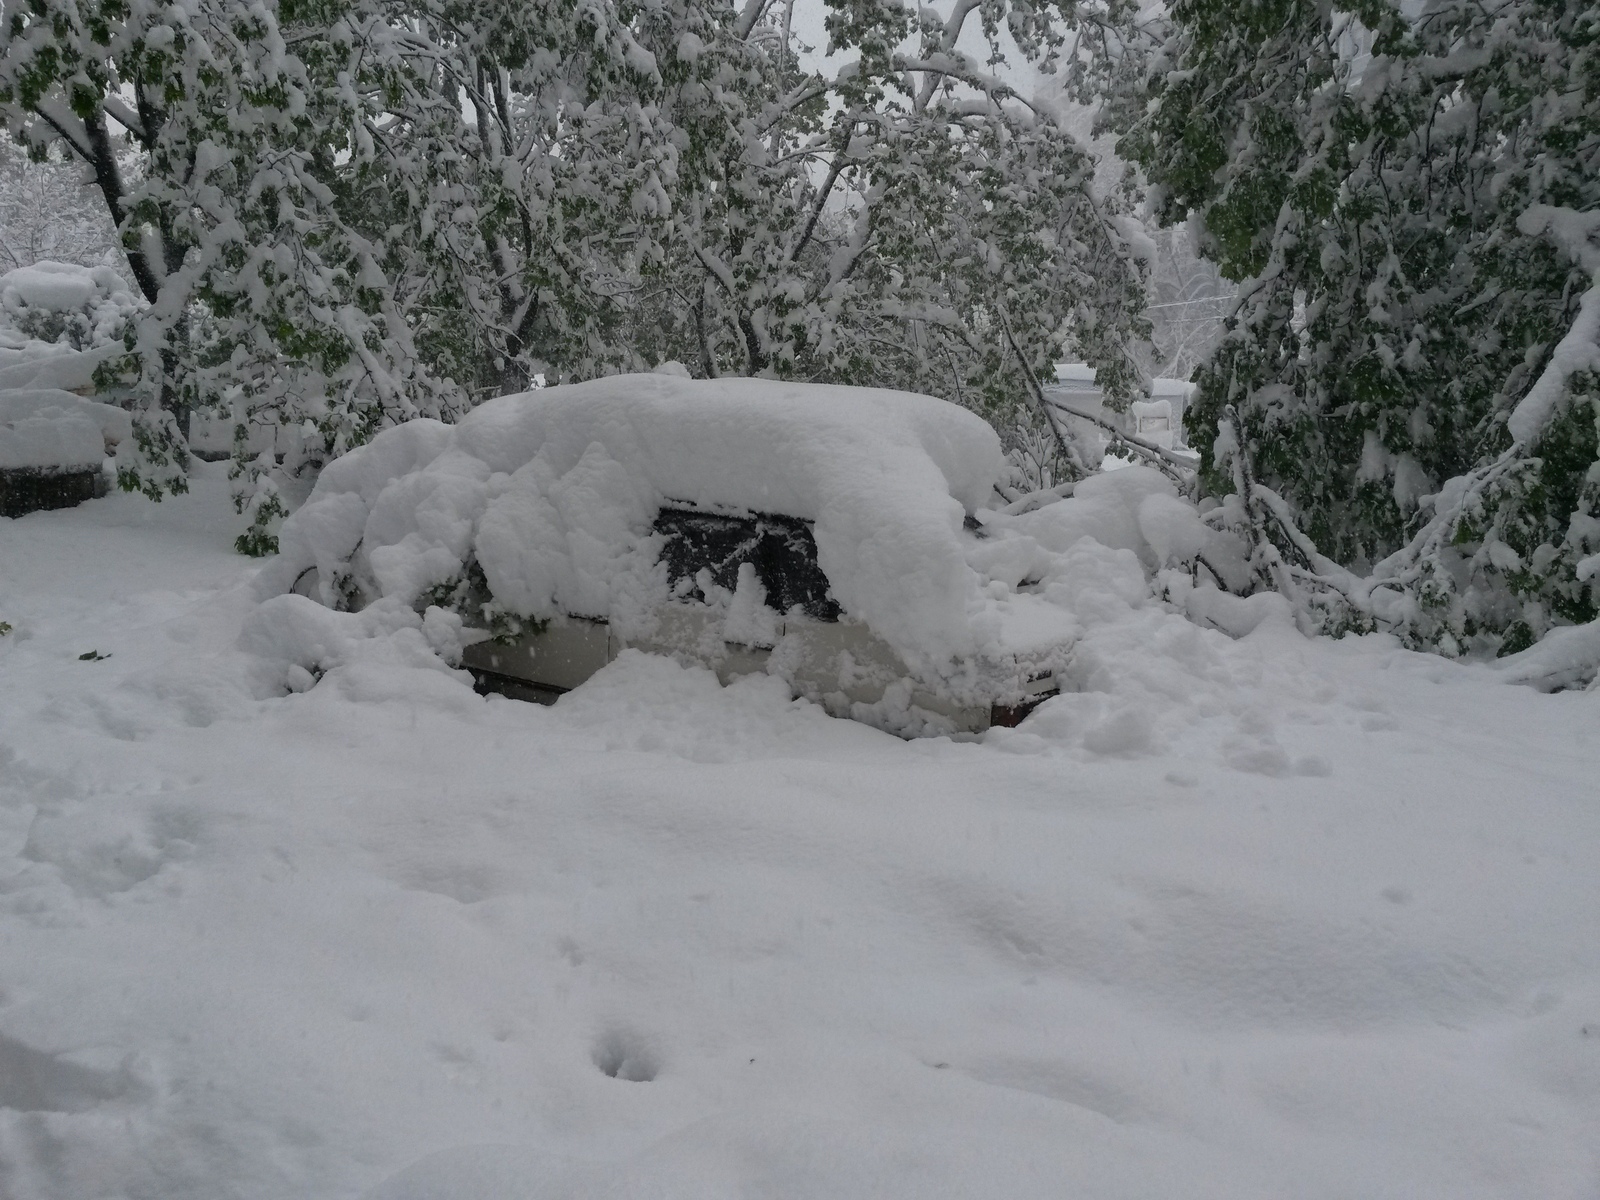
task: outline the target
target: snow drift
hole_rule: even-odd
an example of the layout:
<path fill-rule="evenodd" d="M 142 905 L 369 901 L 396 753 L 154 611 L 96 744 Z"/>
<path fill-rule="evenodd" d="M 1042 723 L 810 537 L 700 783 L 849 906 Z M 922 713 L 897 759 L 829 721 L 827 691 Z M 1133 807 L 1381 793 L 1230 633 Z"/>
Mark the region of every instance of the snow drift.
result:
<path fill-rule="evenodd" d="M 401 605 L 337 614 L 296 595 L 255 604 L 224 465 L 200 463 L 191 492 L 156 505 L 128 494 L 0 525 L 0 773 L 0 1194 L 20 1200 L 151 1197 L 173 1200 L 528 1200 L 932 1197 L 1385 1200 L 1595 1200 L 1600 1109 L 1600 810 L 1594 803 L 1600 692 L 1547 695 L 1506 684 L 1494 668 L 1406 652 L 1387 637 L 1303 638 L 1284 613 L 1236 641 L 1148 599 L 1141 524 L 1110 521 L 1170 506 L 1159 482 L 1116 471 L 1050 509 L 1057 532 L 1096 509 L 1107 518 L 1074 542 L 1079 638 L 1068 693 L 977 743 L 903 742 L 797 702 L 769 676 L 719 686 L 712 671 L 629 653 L 550 709 L 478 696 L 434 659 L 428 621 Z M 297 690 L 255 673 L 256 643 L 297 658 Z"/>

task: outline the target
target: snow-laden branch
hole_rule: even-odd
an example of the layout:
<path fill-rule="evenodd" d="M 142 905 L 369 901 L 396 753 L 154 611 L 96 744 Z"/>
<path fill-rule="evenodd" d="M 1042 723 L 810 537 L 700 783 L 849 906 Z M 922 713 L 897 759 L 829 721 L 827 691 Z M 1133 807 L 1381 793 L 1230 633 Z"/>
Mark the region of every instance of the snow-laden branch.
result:
<path fill-rule="evenodd" d="M 1014 87 L 995 76 L 974 69 L 965 55 L 940 55 L 932 57 L 919 57 L 897 54 L 893 61 L 896 69 L 904 72 L 922 74 L 927 78 L 923 89 L 926 99 L 919 94 L 917 112 L 925 111 L 940 78 L 947 79 L 970 86 L 981 93 L 996 106 L 1002 101 L 1014 101 L 1035 117 L 1054 118 L 1054 109 L 1043 101 L 1032 100 L 1022 95 Z"/>
<path fill-rule="evenodd" d="M 1008 316 L 1001 308 L 998 313 L 1008 346 L 1023 372 L 1031 394 L 1045 419 L 1062 461 L 1069 466 L 1081 477 L 1089 473 L 1091 469 L 1068 443 L 1050 406 L 1029 361 L 1017 342 Z"/>
<path fill-rule="evenodd" d="M 145 123 L 115 92 L 105 96 L 102 103 L 105 112 L 122 126 L 140 142 L 148 146 L 152 140 L 150 132 L 146 128 Z"/>
<path fill-rule="evenodd" d="M 1581 371 L 1600 368 L 1600 271 L 1596 271 L 1589 289 L 1581 297 L 1578 315 L 1568 332 L 1553 350 L 1547 367 L 1509 416 L 1507 425 L 1516 449 L 1524 449 L 1535 444 L 1557 411 L 1571 376 Z"/>
<path fill-rule="evenodd" d="M 86 162 L 93 163 L 94 156 L 83 121 L 61 100 L 51 95 L 39 99 L 34 106 L 34 111 L 68 144 L 72 151 Z"/>
<path fill-rule="evenodd" d="M 1600 214 L 1536 204 L 1519 217 L 1518 230 L 1528 236 L 1549 235 L 1575 260 L 1591 273 L 1591 285 L 1580 300 L 1578 315 L 1562 340 L 1555 347 L 1546 368 L 1508 417 L 1507 426 L 1516 446 L 1531 446 L 1537 441 L 1556 412 L 1572 374 L 1600 367 L 1600 248 L 1595 245 L 1594 236 L 1600 232 Z"/>
<path fill-rule="evenodd" d="M 981 6 L 981 0 L 958 0 L 949 17 L 940 30 L 936 45 L 931 49 L 940 56 L 949 56 L 955 52 L 966 20 L 973 11 Z M 925 110 L 938 86 L 938 75 L 928 74 L 924 78 L 922 87 L 914 100 L 914 110 L 920 112 Z M 913 69 L 897 61 L 896 66 L 900 71 L 909 71 Z"/>
<path fill-rule="evenodd" d="M 1189 461 L 1156 444 L 1136 435 L 1127 433 L 1114 423 L 1099 415 L 1078 409 L 1051 397 L 1048 401 L 1050 407 L 1062 413 L 1095 425 L 1112 436 L 1113 445 L 1125 445 L 1136 454 L 1185 487 L 1193 481 L 1193 468 Z"/>
<path fill-rule="evenodd" d="M 1378 564 L 1374 576 L 1381 585 L 1407 585 L 1419 579 L 1425 564 L 1451 542 L 1463 514 L 1477 507 L 1479 500 L 1522 465 L 1559 410 L 1573 375 L 1581 371 L 1600 369 L 1600 255 L 1590 238 L 1600 227 L 1600 216 L 1538 206 L 1526 214 L 1520 223 L 1524 232 L 1553 232 L 1586 267 L 1594 263 L 1590 286 L 1580 299 L 1578 314 L 1564 337 L 1557 344 L 1539 377 L 1513 410 L 1507 424 L 1514 443 L 1494 460 L 1448 481 L 1433 501 L 1434 516 L 1402 549 Z"/>
<path fill-rule="evenodd" d="M 741 39 L 748 38 L 773 0 L 747 0 L 735 21 L 734 28 L 737 36 Z"/>

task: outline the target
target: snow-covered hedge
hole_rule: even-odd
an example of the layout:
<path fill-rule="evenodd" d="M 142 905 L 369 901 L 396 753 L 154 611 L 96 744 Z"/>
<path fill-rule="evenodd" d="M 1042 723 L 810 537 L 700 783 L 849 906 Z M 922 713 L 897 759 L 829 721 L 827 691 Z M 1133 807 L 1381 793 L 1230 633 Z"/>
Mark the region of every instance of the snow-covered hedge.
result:
<path fill-rule="evenodd" d="M 109 452 L 131 439 L 131 417 L 123 409 L 84 398 L 95 391 L 94 373 L 102 363 L 124 351 L 119 338 L 137 304 L 113 270 L 44 262 L 0 275 L 0 470 L 49 475 L 99 470 Z"/>

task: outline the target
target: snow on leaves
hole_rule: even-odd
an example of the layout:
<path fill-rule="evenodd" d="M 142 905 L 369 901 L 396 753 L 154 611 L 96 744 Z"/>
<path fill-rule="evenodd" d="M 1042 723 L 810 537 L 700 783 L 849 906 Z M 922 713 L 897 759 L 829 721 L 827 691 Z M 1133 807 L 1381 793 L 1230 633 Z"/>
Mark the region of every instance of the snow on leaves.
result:
<path fill-rule="evenodd" d="M 1025 379 L 1063 351 L 1099 364 L 1114 392 L 1138 381 L 1125 344 L 1140 334 L 1140 279 L 1110 207 L 1093 192 L 1091 158 L 1048 112 L 1026 102 L 991 73 L 1003 28 L 1028 58 L 1056 55 L 1078 9 L 955 4 L 944 17 L 862 2 L 834 4 L 829 37 L 843 64 L 830 74 L 801 68 L 788 6 L 703 0 L 651 4 L 427 0 L 185 0 L 172 4 L 32 0 L 9 5 L 0 47 L 0 102 L 14 131 L 34 146 L 60 145 L 92 169 L 150 309 L 122 370 L 147 400 L 123 482 L 154 494 L 183 486 L 187 414 L 200 406 L 229 410 L 238 426 L 240 501 L 258 513 L 248 549 L 271 549 L 277 466 L 245 450 L 256 422 L 292 431 L 281 472 L 316 467 L 395 421 L 422 414 L 450 418 L 479 400 L 529 386 L 681 360 L 701 375 L 750 374 L 917 388 L 1014 417 Z M 974 11 L 992 55 L 978 65 L 956 47 Z M 115 150 L 125 141 L 140 149 L 138 177 L 124 170 Z"/>
<path fill-rule="evenodd" d="M 1592 247 L 1575 253 L 1570 234 L 1600 202 L 1600 59 L 1595 39 L 1600 13 L 1593 5 L 1527 0 L 1485 8 L 1457 0 L 1433 0 L 1413 8 L 1366 0 L 1331 6 L 1182 0 L 1151 63 L 1142 106 L 1123 101 L 1121 149 L 1146 167 L 1163 221 L 1199 216 L 1207 253 L 1242 290 L 1223 343 L 1197 377 L 1202 393 L 1192 413 L 1208 485 L 1219 493 L 1235 489 L 1229 455 L 1248 454 L 1256 483 L 1334 561 L 1363 574 L 1379 563 L 1371 607 L 1358 595 L 1339 620 L 1393 627 L 1417 644 L 1514 652 L 1556 624 L 1594 620 L 1600 596 L 1577 572 L 1592 553 L 1599 506 L 1591 301 Z M 1213 448 L 1209 431 L 1236 423 L 1238 430 Z"/>

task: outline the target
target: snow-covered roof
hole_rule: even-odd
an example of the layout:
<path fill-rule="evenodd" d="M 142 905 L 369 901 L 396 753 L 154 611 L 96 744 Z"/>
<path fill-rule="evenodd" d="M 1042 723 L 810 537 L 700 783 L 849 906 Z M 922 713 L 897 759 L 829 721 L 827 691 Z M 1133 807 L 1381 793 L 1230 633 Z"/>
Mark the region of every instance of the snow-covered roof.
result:
<path fill-rule="evenodd" d="M 1153 398 L 1186 398 L 1193 395 L 1199 386 L 1186 380 L 1161 377 L 1152 378 L 1150 393 Z"/>
<path fill-rule="evenodd" d="M 1146 401 L 1135 400 L 1130 403 L 1129 410 L 1136 418 L 1163 418 L 1172 419 L 1172 404 L 1169 398 L 1163 397 Z"/>
<path fill-rule="evenodd" d="M 1077 363 L 1060 363 L 1055 365 L 1055 384 L 1074 390 L 1095 390 L 1096 369 L 1085 364 Z"/>

